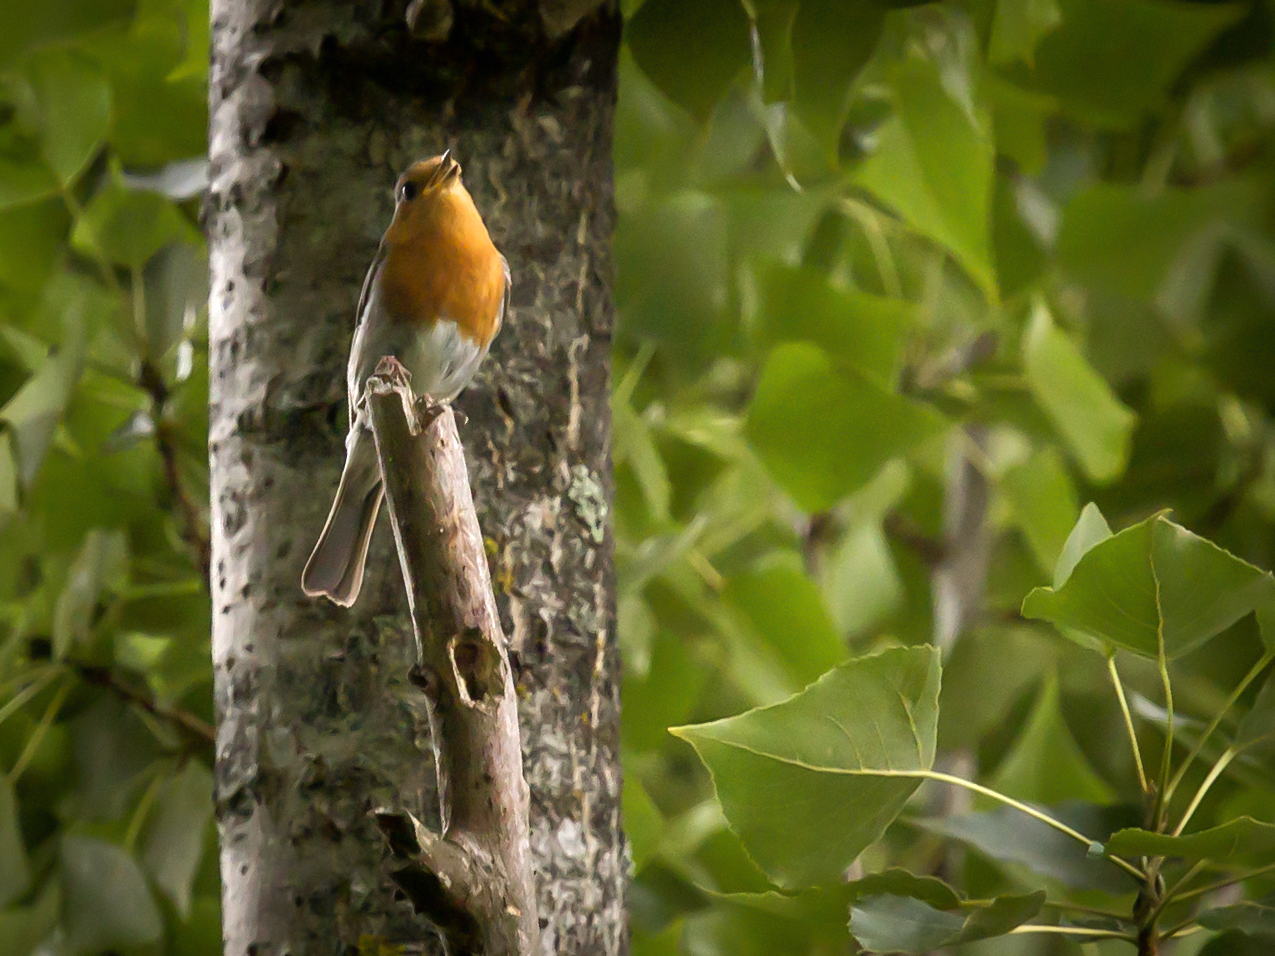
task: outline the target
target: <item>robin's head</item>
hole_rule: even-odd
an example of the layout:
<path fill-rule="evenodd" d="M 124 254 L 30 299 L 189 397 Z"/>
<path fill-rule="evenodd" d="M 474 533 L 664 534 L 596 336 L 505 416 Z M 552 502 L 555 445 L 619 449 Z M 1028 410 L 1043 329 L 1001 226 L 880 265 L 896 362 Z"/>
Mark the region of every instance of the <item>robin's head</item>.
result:
<path fill-rule="evenodd" d="M 395 187 L 395 200 L 399 209 L 418 203 L 428 203 L 460 185 L 462 168 L 448 150 L 439 156 L 416 162 L 401 175 Z"/>

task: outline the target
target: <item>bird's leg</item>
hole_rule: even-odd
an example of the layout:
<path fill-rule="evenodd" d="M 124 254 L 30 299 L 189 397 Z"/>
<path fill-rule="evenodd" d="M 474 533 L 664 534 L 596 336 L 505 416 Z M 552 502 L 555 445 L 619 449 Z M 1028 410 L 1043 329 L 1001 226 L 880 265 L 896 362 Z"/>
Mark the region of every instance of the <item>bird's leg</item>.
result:
<path fill-rule="evenodd" d="M 412 374 L 395 356 L 385 355 L 378 362 L 374 374 L 389 381 L 399 395 L 410 432 L 414 436 L 419 435 L 422 429 L 422 423 L 416 407 L 415 397 L 410 385 Z"/>

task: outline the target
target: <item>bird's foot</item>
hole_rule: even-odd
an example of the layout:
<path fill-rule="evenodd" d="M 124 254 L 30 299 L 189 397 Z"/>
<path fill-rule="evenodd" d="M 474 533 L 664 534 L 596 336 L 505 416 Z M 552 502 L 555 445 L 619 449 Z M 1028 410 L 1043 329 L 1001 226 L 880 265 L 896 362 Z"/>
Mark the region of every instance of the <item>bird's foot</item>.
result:
<path fill-rule="evenodd" d="M 376 376 L 388 379 L 395 386 L 409 389 L 412 376 L 411 372 L 393 355 L 385 355 L 379 361 L 374 372 Z"/>

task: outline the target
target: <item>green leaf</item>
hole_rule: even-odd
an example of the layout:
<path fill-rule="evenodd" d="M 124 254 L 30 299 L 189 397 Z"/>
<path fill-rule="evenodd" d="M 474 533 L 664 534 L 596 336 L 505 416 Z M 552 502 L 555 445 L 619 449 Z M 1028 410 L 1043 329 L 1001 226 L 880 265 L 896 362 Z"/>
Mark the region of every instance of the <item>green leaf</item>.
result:
<path fill-rule="evenodd" d="M 1086 848 L 1054 828 L 1013 808 L 999 807 L 992 811 L 945 818 L 913 819 L 912 823 L 928 831 L 959 841 L 996 861 L 1023 866 L 1040 876 L 1055 880 L 1073 888 L 1119 894 L 1130 890 L 1129 877 L 1107 861 L 1089 856 Z M 1045 808 L 1050 816 L 1095 839 L 1104 840 L 1114 831 L 1138 819 L 1136 808 L 1121 806 L 1100 806 L 1076 801 Z"/>
<path fill-rule="evenodd" d="M 997 0 L 987 55 L 988 63 L 999 65 L 1021 60 L 1029 66 L 1033 65 L 1036 46 L 1041 38 L 1058 27 L 1063 17 L 1056 0 Z"/>
<path fill-rule="evenodd" d="M 1027 723 L 998 767 L 991 783 L 994 789 L 1020 800 L 1043 804 L 1055 804 L 1070 800 L 1079 800 L 1096 804 L 1107 804 L 1115 801 L 1116 795 L 1110 786 L 1097 775 L 1085 758 L 1065 722 L 1061 711 L 1058 679 L 1052 675 L 1045 680 Z"/>
<path fill-rule="evenodd" d="M 24 894 L 30 886 L 31 872 L 21 833 L 17 802 L 13 787 L 7 776 L 0 774 L 0 910 Z"/>
<path fill-rule="evenodd" d="M 189 915 L 193 882 L 202 853 L 205 835 L 213 813 L 213 779 L 209 770 L 196 760 L 190 760 L 165 786 L 158 797 L 157 806 L 148 822 L 141 855 L 143 864 L 155 883 L 171 901 L 183 920 Z"/>
<path fill-rule="evenodd" d="M 98 251 L 114 264 L 140 269 L 156 252 L 173 242 L 198 244 L 198 233 L 171 201 L 157 193 L 129 190 L 118 184 L 113 183 L 95 195 L 76 224 L 72 234 L 72 246 L 89 256 Z"/>
<path fill-rule="evenodd" d="M 183 337 L 193 317 L 208 300 L 208 260 L 203 244 L 177 243 L 164 248 L 148 262 L 143 274 L 146 313 L 145 340 L 148 355 L 154 362 L 164 358 Z"/>
<path fill-rule="evenodd" d="M 861 167 L 856 178 L 858 183 L 896 211 L 913 229 L 948 249 L 991 300 L 997 298 L 997 283 L 991 256 L 990 222 L 994 155 L 987 129 L 976 127 L 969 114 L 948 96 L 933 69 L 914 59 L 901 67 L 896 83 L 896 115 L 878 130 L 878 146 Z"/>
<path fill-rule="evenodd" d="M 55 607 L 53 623 L 53 641 L 55 658 L 63 659 L 73 644 L 87 644 L 92 633 L 96 607 L 103 592 L 118 588 L 128 570 L 128 544 L 124 532 L 117 530 L 92 529 L 71 564 L 68 578 Z"/>
<path fill-rule="evenodd" d="M 1121 648 L 1154 660 L 1161 651 L 1171 660 L 1198 647 L 1247 614 L 1275 599 L 1275 578 L 1168 520 L 1164 515 L 1156 515 L 1093 546 L 1083 556 L 1062 588 L 1035 588 L 1023 603 L 1023 615 L 1076 629 Z"/>
<path fill-rule="evenodd" d="M 1043 90 L 1062 97 L 1072 112 L 1085 119 L 1109 126 L 1122 126 L 1135 121 L 1142 112 L 1158 105 L 1179 73 L 1218 33 L 1242 15 L 1242 4 L 1207 4 L 1168 2 L 1161 0 L 1057 0 L 1062 16 L 1059 27 L 1041 38 L 1036 50 L 1035 69 L 1030 76 Z"/>
<path fill-rule="evenodd" d="M 1114 394 L 1065 333 L 1056 328 L 1043 305 L 1037 305 L 1023 343 L 1024 371 L 1032 393 L 1090 479 L 1099 482 L 1112 481 L 1122 473 L 1128 460 L 1131 439 L 1136 417 Z"/>
<path fill-rule="evenodd" d="M 886 895 L 871 896 L 859 901 L 852 908 L 850 925 L 851 933 L 865 949 L 876 952 L 923 953 L 932 949 L 1001 936 L 1035 916 L 1042 909 L 1046 894 L 1041 890 L 1025 896 L 1000 896 L 989 901 L 969 902 L 958 909 L 941 910 L 915 898 Z"/>
<path fill-rule="evenodd" d="M 1244 750 L 1247 756 L 1269 763 L 1275 755 L 1275 673 L 1272 673 L 1263 686 L 1249 711 L 1241 723 L 1236 735 L 1235 746 Z"/>
<path fill-rule="evenodd" d="M 1262 605 L 1257 608 L 1256 615 L 1263 644 L 1268 652 L 1275 653 L 1275 602 Z"/>
<path fill-rule="evenodd" d="M 846 645 L 836 631 L 817 587 L 803 572 L 800 555 L 776 549 L 748 570 L 733 576 L 727 583 L 722 595 L 727 604 L 739 611 L 765 641 L 779 652 L 793 677 L 801 685 L 808 684 L 847 657 Z"/>
<path fill-rule="evenodd" d="M 791 26 L 791 58 L 794 84 L 793 109 L 819 142 L 828 156 L 835 162 L 842 127 L 845 121 L 854 82 L 875 51 L 884 26 L 886 7 L 878 0 L 801 0 Z"/>
<path fill-rule="evenodd" d="M 17 466 L 11 443 L 11 436 L 4 432 L 0 432 L 0 531 L 3 531 L 9 519 L 18 512 L 19 479 Z"/>
<path fill-rule="evenodd" d="M 1191 860 L 1206 859 L 1216 864 L 1221 864 L 1235 857 L 1249 857 L 1268 861 L 1275 850 L 1275 824 L 1258 821 L 1249 816 L 1242 816 L 1215 827 L 1177 837 L 1134 828 L 1117 831 L 1106 844 L 1105 849 L 1108 854 L 1131 856 L 1166 856 Z"/>
<path fill-rule="evenodd" d="M 846 662 L 788 701 L 715 722 L 672 729 L 675 734 L 691 743 L 709 768 L 723 812 L 753 858 L 776 884 L 791 888 L 836 882 L 863 849 L 880 837 L 933 764 L 940 674 L 939 652 L 929 646 L 893 649 Z"/>
<path fill-rule="evenodd" d="M 194 899 L 189 917 L 172 929 L 166 956 L 209 956 L 221 951 L 223 938 L 220 899 L 216 896 L 202 896 Z"/>
<path fill-rule="evenodd" d="M 60 349 L 49 356 L 43 365 L 0 410 L 0 420 L 10 425 L 19 474 L 25 487 L 30 488 L 54 436 L 57 427 L 82 373 L 84 358 L 82 322 L 76 313 L 74 323 Z"/>
<path fill-rule="evenodd" d="M 0 158 L 0 209 L 27 204 L 57 194 L 59 187 L 58 181 L 48 168 L 41 164 Z"/>
<path fill-rule="evenodd" d="M 685 108 L 700 120 L 704 120 L 739 76 L 747 70 L 751 61 L 750 27 L 748 17 L 737 0 L 700 0 L 689 4 L 681 0 L 647 0 L 625 26 L 625 38 L 636 62 L 653 82 L 672 100 Z"/>
<path fill-rule="evenodd" d="M 1095 504 L 1091 502 L 1086 504 L 1065 542 L 1054 569 L 1053 587 L 1056 591 L 1066 584 L 1079 561 L 1096 545 L 1112 537 L 1113 534 L 1105 518 Z"/>
<path fill-rule="evenodd" d="M 59 47 L 43 50 L 27 60 L 23 72 L 24 83 L 18 98 L 22 120 L 39 137 L 42 156 L 62 187 L 71 187 L 100 149 L 111 126 L 112 108 L 111 90 L 101 71 L 91 60 L 72 49 Z"/>
<path fill-rule="evenodd" d="M 86 954 L 114 948 L 121 949 L 155 941 L 160 937 L 163 926 L 159 911 L 137 862 L 118 846 L 93 838 L 67 836 L 62 839 L 61 868 L 64 894 L 63 919 L 67 947 L 72 954 Z"/>
<path fill-rule="evenodd" d="M 51 880 L 35 902 L 29 906 L 11 908 L 0 912 L 0 940 L 4 940 L 6 956 L 29 956 L 54 933 L 58 926 L 61 907 L 61 897 L 57 881 Z"/>
<path fill-rule="evenodd" d="M 1074 485 L 1057 450 L 1051 447 L 1045 447 L 1035 452 L 1030 459 L 1006 472 L 1000 485 L 1013 511 L 1013 520 L 1022 530 L 1042 570 L 1049 571 L 1054 569 L 1066 544 L 1079 508 Z"/>
<path fill-rule="evenodd" d="M 837 371 L 828 355 L 818 348 L 802 342 L 778 346 L 767 359 L 748 415 L 746 431 L 752 445 L 776 481 L 808 512 L 824 511 L 849 492 L 868 482 L 887 461 L 905 454 L 947 427 L 943 418 L 931 408 L 896 395 L 851 370 Z"/>
<path fill-rule="evenodd" d="M 909 303 L 834 286 L 822 270 L 806 266 L 796 267 L 776 264 L 763 274 L 759 338 L 764 347 L 781 342 L 806 341 L 818 345 L 834 357 L 888 387 L 895 383 L 901 366 L 904 341 L 914 322 L 914 307 Z"/>
<path fill-rule="evenodd" d="M 1246 177 L 1193 189 L 1167 189 L 1151 196 L 1138 187 L 1097 182 L 1071 199 L 1065 210 L 1057 242 L 1058 261 L 1066 272 L 1092 290 L 1162 304 L 1172 313 L 1174 297 L 1181 297 L 1179 284 L 1186 273 L 1207 268 L 1201 281 L 1210 286 L 1215 265 L 1213 256 L 1193 257 L 1193 241 L 1205 234 L 1220 235 L 1220 226 L 1260 226 L 1260 211 L 1271 188 L 1264 178 Z"/>
<path fill-rule="evenodd" d="M 1217 931 L 1238 930 L 1249 936 L 1275 938 L 1275 895 L 1270 895 L 1260 900 L 1247 900 L 1228 906 L 1206 910 L 1198 916 L 1199 923 L 1209 929 Z"/>

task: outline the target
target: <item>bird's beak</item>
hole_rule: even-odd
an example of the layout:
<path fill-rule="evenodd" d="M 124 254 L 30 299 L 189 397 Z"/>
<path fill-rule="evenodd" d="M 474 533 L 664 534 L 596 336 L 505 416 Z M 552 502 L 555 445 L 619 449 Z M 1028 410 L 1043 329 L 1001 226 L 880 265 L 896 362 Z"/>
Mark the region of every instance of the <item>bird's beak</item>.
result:
<path fill-rule="evenodd" d="M 441 156 L 436 181 L 438 186 L 447 186 L 459 179 L 461 168 L 459 163 L 451 157 L 451 150 L 447 149 Z"/>

